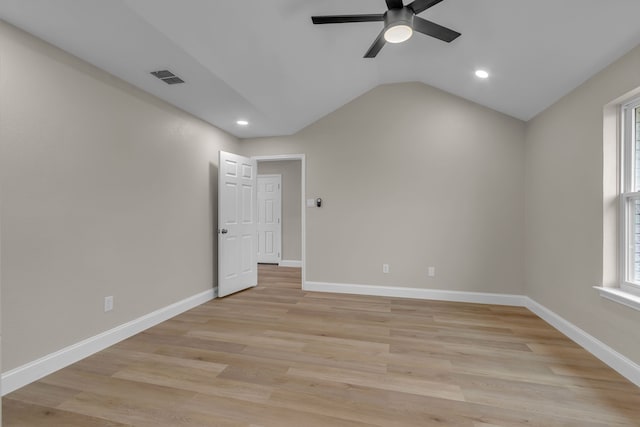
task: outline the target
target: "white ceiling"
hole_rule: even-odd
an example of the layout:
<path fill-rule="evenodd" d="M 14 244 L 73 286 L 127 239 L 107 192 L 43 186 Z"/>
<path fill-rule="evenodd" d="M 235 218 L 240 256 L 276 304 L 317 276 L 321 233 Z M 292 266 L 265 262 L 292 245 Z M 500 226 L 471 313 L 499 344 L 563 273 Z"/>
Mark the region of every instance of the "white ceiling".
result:
<path fill-rule="evenodd" d="M 311 15 L 382 13 L 387 9 L 383 0 L 1 0 L 0 9 L 1 18 L 241 138 L 292 134 L 381 83 L 420 81 L 523 120 L 530 119 L 579 84 L 640 43 L 640 0 L 447 0 L 419 15 L 463 33 L 461 37 L 450 44 L 419 34 L 401 45 L 386 45 L 376 59 L 361 58 L 382 28 L 381 22 L 313 26 Z M 151 76 L 148 72 L 168 68 L 188 83 L 171 87 Z M 492 76 L 484 82 L 473 76 L 477 67 L 488 69 Z M 234 123 L 241 117 L 252 123 L 243 129 Z"/>

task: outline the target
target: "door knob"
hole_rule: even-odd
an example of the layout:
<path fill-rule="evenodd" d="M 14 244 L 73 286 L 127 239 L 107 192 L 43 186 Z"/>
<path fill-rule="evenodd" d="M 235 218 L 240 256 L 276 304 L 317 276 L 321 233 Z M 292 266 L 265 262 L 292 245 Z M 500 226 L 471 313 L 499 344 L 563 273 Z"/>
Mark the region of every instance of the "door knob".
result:
<path fill-rule="evenodd" d="M 228 232 L 228 230 L 226 229 L 221 229 L 220 232 L 222 234 L 227 234 Z"/>

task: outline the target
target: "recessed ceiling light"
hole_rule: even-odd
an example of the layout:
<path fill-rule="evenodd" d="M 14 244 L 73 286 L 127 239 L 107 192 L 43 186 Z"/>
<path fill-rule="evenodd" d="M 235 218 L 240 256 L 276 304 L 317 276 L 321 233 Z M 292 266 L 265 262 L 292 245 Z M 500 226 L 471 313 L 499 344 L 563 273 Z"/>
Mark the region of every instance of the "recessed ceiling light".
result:
<path fill-rule="evenodd" d="M 480 69 L 479 69 L 475 71 L 475 74 L 478 78 L 485 79 L 489 77 L 489 73 L 487 71 Z"/>
<path fill-rule="evenodd" d="M 240 119 L 242 120 L 237 120 L 236 123 L 241 126 L 246 126 L 250 123 L 246 120 Z"/>

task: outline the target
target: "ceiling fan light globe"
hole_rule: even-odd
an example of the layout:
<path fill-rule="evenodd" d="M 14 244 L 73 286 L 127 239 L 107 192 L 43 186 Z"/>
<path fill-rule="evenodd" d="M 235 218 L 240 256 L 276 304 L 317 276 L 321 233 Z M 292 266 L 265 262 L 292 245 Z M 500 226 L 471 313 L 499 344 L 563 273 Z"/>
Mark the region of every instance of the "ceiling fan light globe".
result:
<path fill-rule="evenodd" d="M 404 24 L 400 24 L 389 27 L 384 34 L 384 39 L 389 43 L 399 43 L 403 42 L 407 40 L 411 37 L 413 33 L 413 29 L 409 26 Z"/>

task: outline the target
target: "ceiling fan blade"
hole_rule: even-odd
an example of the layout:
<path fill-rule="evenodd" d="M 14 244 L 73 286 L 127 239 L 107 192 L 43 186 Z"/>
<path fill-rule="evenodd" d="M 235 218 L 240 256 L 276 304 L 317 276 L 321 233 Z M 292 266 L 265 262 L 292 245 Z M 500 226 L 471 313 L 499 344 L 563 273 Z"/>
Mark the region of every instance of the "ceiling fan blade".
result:
<path fill-rule="evenodd" d="M 384 14 L 363 14 L 359 15 L 344 15 L 322 16 L 312 16 L 312 22 L 315 24 L 331 24 L 342 23 L 365 22 L 371 22 L 384 21 Z"/>
<path fill-rule="evenodd" d="M 428 35 L 446 42 L 450 42 L 454 40 L 461 35 L 460 33 L 435 23 L 416 16 L 413 22 L 413 29 L 421 33 Z"/>
<path fill-rule="evenodd" d="M 415 14 L 418 14 L 429 8 L 430 8 L 443 1 L 444 0 L 415 0 L 407 6 L 413 10 Z"/>
<path fill-rule="evenodd" d="M 388 9 L 400 9 L 404 7 L 403 2 L 402 0 L 386 0 L 386 2 Z"/>
<path fill-rule="evenodd" d="M 385 45 L 386 41 L 384 37 L 384 30 L 383 30 L 376 39 L 364 56 L 364 58 L 374 58 L 380 51 L 384 45 Z"/>

